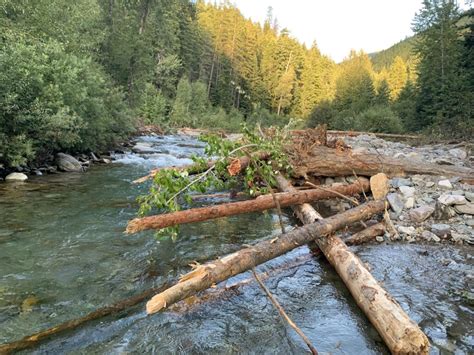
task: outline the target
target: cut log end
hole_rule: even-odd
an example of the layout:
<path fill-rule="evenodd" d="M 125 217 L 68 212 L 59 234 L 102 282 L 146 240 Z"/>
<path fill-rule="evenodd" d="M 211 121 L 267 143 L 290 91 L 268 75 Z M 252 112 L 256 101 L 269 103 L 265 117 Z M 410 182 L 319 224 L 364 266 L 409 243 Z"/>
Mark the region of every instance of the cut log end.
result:
<path fill-rule="evenodd" d="M 148 315 L 156 313 L 160 311 L 165 308 L 166 308 L 166 300 L 160 295 L 162 294 L 157 294 L 159 295 L 156 295 L 146 303 L 146 311 Z"/>

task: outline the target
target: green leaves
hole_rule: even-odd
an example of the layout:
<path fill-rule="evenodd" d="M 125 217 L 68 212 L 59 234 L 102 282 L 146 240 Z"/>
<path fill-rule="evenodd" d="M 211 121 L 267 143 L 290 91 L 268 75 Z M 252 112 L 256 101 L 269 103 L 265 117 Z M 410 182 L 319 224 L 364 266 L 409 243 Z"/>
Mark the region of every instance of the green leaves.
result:
<path fill-rule="evenodd" d="M 221 190 L 239 186 L 252 196 L 268 193 L 275 182 L 275 176 L 278 172 L 289 173 L 291 168 L 284 150 L 284 144 L 288 137 L 288 128 L 274 129 L 268 135 L 263 135 L 261 129 L 251 130 L 244 125 L 242 128 L 243 138 L 237 142 L 224 139 L 216 135 L 207 135 L 200 138 L 207 143 L 205 150 L 207 157 L 217 159 L 216 163 L 209 168 L 207 159 L 201 157 L 193 156 L 194 166 L 186 171 L 178 171 L 174 169 L 162 169 L 155 175 L 147 195 L 141 196 L 138 200 L 140 204 L 139 214 L 143 216 L 155 210 L 161 213 L 179 211 L 183 202 L 189 205 L 192 204 L 192 192 L 204 193 L 211 190 Z M 249 157 L 249 164 L 241 176 L 230 176 L 228 169 L 231 160 Z M 176 238 L 178 230 L 177 226 L 170 228 L 162 229 L 157 232 L 158 237 L 170 236 Z M 262 152 L 268 153 L 268 159 L 264 160 L 259 158 Z M 198 171 L 198 174 L 192 174 Z"/>

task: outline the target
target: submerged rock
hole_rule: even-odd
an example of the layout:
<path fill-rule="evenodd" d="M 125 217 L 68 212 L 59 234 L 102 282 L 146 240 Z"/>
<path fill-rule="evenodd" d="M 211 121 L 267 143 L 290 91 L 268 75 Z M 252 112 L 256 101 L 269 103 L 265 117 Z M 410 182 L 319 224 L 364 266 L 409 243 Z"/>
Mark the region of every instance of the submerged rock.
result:
<path fill-rule="evenodd" d="M 12 181 L 10 182 L 19 181 L 24 181 L 28 179 L 28 176 L 22 173 L 15 172 L 6 176 L 5 181 Z"/>
<path fill-rule="evenodd" d="M 62 153 L 57 153 L 55 162 L 58 167 L 58 171 L 59 170 L 66 172 L 82 172 L 83 170 L 82 164 L 76 159 L 70 155 Z"/>

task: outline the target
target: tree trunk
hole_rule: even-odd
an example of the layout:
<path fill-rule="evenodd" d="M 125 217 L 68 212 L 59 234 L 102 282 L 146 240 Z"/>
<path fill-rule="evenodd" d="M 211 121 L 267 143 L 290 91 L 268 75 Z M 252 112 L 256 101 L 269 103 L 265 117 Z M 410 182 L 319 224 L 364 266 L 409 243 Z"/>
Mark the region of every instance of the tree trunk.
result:
<path fill-rule="evenodd" d="M 278 207 L 275 200 L 272 195 L 264 195 L 252 200 L 235 202 L 186 210 L 134 219 L 129 221 L 126 232 L 130 234 L 149 229 L 159 229 L 171 226 L 197 222 L 240 214 L 266 210 Z M 339 197 L 338 194 L 349 195 L 358 194 L 369 190 L 369 183 L 367 179 L 360 177 L 357 181 L 349 185 L 333 187 L 334 193 L 328 190 L 321 190 L 317 189 L 300 191 L 296 190 L 288 193 L 278 193 L 274 194 L 280 206 L 283 207 L 319 200 Z"/>
<path fill-rule="evenodd" d="M 429 342 L 426 336 L 408 316 L 399 305 L 376 281 L 357 256 L 352 253 L 340 238 L 332 234 L 325 238 L 316 238 L 315 242 L 326 257 L 336 270 L 348 288 L 357 303 L 377 330 L 390 350 L 394 354 L 428 354 Z M 304 224 L 313 223 L 317 213 L 309 204 L 292 207 L 298 216 Z M 280 175 L 276 179 L 282 191 L 292 191 L 293 187 Z"/>
<path fill-rule="evenodd" d="M 474 179 L 474 170 L 470 168 L 440 165 L 419 160 L 413 159 L 405 159 L 388 157 L 380 154 L 366 153 L 367 152 L 358 153 L 351 151 L 343 151 L 323 146 L 316 146 L 312 148 L 311 153 L 305 156 L 301 155 L 299 160 L 295 163 L 294 172 L 295 176 L 305 177 L 309 174 L 319 176 L 351 176 L 355 173 L 362 176 L 371 176 L 376 174 L 382 172 L 390 176 L 403 176 L 407 174 L 420 174 L 433 175 L 456 176 L 466 179 Z"/>
<path fill-rule="evenodd" d="M 376 213 L 382 212 L 385 207 L 385 201 L 373 201 L 316 223 L 299 228 L 273 239 L 260 242 L 252 246 L 218 259 L 213 262 L 198 266 L 192 271 L 182 277 L 178 283 L 165 291 L 154 296 L 147 304 L 146 308 L 148 314 L 153 314 L 175 303 L 195 294 L 229 278 L 288 252 L 311 241 L 334 232 L 352 223 L 369 218 Z"/>

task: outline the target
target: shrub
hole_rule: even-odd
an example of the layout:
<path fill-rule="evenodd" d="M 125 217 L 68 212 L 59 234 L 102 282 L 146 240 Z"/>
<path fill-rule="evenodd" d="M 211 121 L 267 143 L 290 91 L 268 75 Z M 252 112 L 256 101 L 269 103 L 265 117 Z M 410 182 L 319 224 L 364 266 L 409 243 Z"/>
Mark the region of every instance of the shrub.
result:
<path fill-rule="evenodd" d="M 402 123 L 399 117 L 387 106 L 374 106 L 362 112 L 355 117 L 355 129 L 361 131 L 376 132 L 395 133 L 399 133 L 403 132 L 403 128 Z"/>
<path fill-rule="evenodd" d="M 143 123 L 148 124 L 162 125 L 167 123 L 167 114 L 169 110 L 169 105 L 167 100 L 156 88 L 153 84 L 147 83 L 145 87 L 144 93 L 142 95 L 142 102 L 139 109 L 139 115 L 143 122 Z"/>
<path fill-rule="evenodd" d="M 43 42 L 20 39 L 14 40 L 7 37 L 0 47 L 0 125 L 0 162 L 10 166 L 24 164 L 35 156 L 54 152 L 60 150 L 88 150 L 103 149 L 119 138 L 127 134 L 133 127 L 120 91 L 112 87 L 112 83 L 98 65 L 88 58 L 81 58 L 65 52 L 62 45 L 54 41 Z"/>

